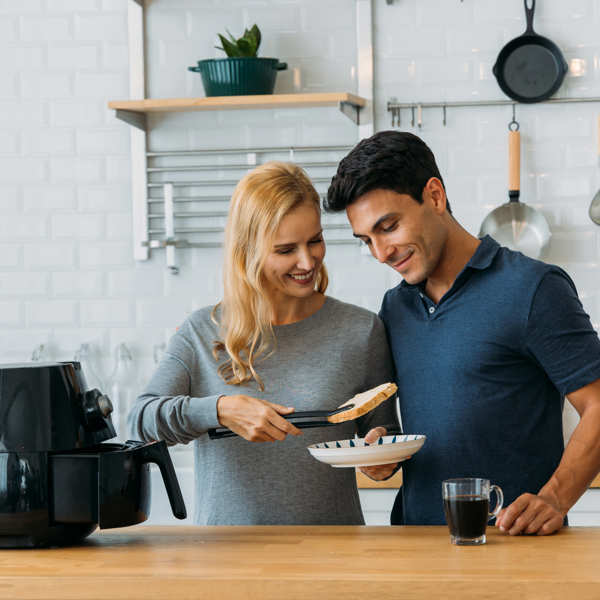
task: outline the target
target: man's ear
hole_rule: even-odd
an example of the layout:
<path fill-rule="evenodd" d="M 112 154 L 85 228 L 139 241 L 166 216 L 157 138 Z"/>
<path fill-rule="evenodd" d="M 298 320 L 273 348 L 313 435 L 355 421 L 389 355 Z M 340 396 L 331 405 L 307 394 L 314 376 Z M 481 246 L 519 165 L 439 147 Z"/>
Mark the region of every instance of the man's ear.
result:
<path fill-rule="evenodd" d="M 423 191 L 423 200 L 428 199 L 429 200 L 434 211 L 440 215 L 446 212 L 447 199 L 443 184 L 437 177 L 431 177 L 424 186 Z"/>

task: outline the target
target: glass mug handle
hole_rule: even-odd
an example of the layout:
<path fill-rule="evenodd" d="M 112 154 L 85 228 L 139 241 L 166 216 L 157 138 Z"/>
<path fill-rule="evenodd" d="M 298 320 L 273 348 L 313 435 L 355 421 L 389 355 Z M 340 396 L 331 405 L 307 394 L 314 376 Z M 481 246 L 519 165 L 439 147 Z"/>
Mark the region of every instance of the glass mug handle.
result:
<path fill-rule="evenodd" d="M 494 491 L 496 491 L 497 501 L 496 505 L 493 511 L 489 513 L 488 521 L 489 520 L 497 517 L 499 513 L 502 508 L 504 499 L 502 489 L 494 484 L 490 486 L 490 495 Z"/>

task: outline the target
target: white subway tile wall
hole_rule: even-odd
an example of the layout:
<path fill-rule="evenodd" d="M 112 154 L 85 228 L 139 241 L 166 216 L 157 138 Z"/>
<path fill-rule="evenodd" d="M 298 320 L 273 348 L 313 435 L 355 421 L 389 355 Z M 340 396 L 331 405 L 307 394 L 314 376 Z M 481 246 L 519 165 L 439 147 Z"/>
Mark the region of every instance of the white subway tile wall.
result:
<path fill-rule="evenodd" d="M 54 359 L 70 359 L 80 342 L 94 343 L 105 375 L 111 369 L 113 348 L 122 340 L 131 345 L 138 365 L 140 386 L 151 375 L 153 346 L 167 340 L 188 313 L 220 298 L 220 249 L 179 251 L 180 275 L 167 272 L 163 251 L 152 251 L 149 262 L 133 261 L 128 127 L 105 106 L 110 99 L 128 99 L 127 3 L 123 0 L 0 0 L 0 64 L 3 74 L 0 92 L 0 362 L 28 360 L 34 347 L 46 342 Z M 200 59 L 221 56 L 215 35 L 228 29 L 236 34 L 256 22 L 263 32 L 262 54 L 288 62 L 288 70 L 279 72 L 275 92 L 357 91 L 355 13 L 353 0 L 261 0 L 154 0 L 146 6 L 147 97 L 181 97 L 204 94 L 200 76 L 186 69 Z M 402 102 L 503 99 L 490 70 L 502 45 L 525 30 L 522 0 L 462 0 L 373 0 L 374 98 L 376 131 L 392 127 L 386 103 L 393 96 Z M 600 321 L 600 229 L 587 218 L 588 203 L 600 185 L 596 132 L 599 104 L 519 105 L 516 111 L 522 136 L 522 197 L 546 215 L 554 231 L 547 259 L 564 267 L 573 277 L 596 329 Z M 401 113 L 401 127 L 421 135 L 436 154 L 456 217 L 475 235 L 486 212 L 507 200 L 507 125 L 512 117 L 510 106 L 449 109 L 444 127 L 441 110 L 424 110 L 422 128 L 411 126 L 409 110 Z M 150 118 L 149 148 L 157 150 L 267 146 L 354 145 L 358 129 L 334 108 L 261 111 L 235 111 L 164 114 Z M 600 4 L 591 0 L 545 0 L 536 4 L 536 30 L 560 44 L 571 67 L 558 96 L 600 96 Z M 331 246 L 328 251 L 332 295 L 377 310 L 383 291 L 397 283 L 397 275 L 353 246 Z M 576 422 L 572 410 L 566 420 L 567 430 Z"/>

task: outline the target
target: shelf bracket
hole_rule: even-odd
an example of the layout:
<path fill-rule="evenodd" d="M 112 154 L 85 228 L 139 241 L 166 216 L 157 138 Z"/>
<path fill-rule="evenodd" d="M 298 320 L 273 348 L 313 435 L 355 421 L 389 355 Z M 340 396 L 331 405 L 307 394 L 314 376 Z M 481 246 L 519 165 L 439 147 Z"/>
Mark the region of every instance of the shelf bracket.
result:
<path fill-rule="evenodd" d="M 360 119 L 359 117 L 360 107 L 352 103 L 343 101 L 339 103 L 339 109 L 345 116 L 349 118 L 357 125 L 359 125 Z"/>
<path fill-rule="evenodd" d="M 116 117 L 121 120 L 143 131 L 146 131 L 146 114 L 128 110 L 116 109 Z"/>

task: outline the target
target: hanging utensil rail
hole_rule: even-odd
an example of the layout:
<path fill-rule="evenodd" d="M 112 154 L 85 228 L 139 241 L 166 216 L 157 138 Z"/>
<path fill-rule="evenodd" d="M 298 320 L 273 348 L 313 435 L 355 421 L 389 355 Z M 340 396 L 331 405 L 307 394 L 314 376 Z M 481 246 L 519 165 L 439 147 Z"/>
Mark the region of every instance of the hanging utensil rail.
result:
<path fill-rule="evenodd" d="M 422 127 L 422 109 L 442 109 L 442 123 L 445 127 L 447 123 L 447 108 L 454 108 L 492 106 L 506 106 L 510 105 L 521 104 L 512 100 L 494 100 L 472 101 L 440 102 L 410 102 L 406 103 L 400 102 L 395 98 L 390 98 L 387 104 L 387 111 L 391 113 L 392 117 L 392 127 L 399 127 L 401 123 L 401 110 L 406 109 L 411 109 L 411 126 L 414 127 L 416 123 L 419 128 Z M 600 102 L 600 97 L 572 97 L 570 98 L 552 98 L 535 104 L 596 103 Z"/>

